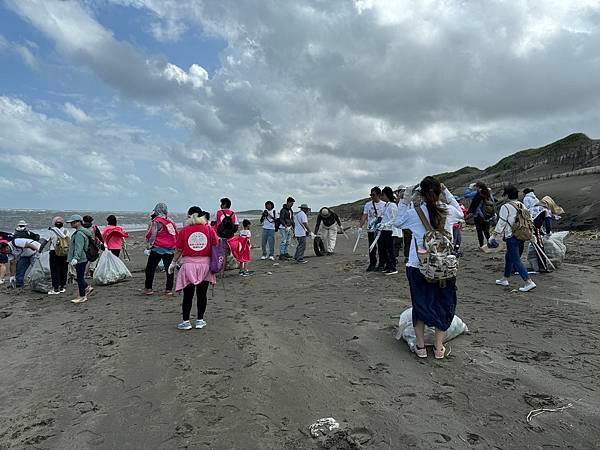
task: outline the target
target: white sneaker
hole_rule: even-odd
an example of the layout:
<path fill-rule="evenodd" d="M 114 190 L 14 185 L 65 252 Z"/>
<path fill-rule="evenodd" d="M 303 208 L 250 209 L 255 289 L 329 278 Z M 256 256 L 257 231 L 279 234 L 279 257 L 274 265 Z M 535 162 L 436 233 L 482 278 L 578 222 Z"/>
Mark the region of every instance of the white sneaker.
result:
<path fill-rule="evenodd" d="M 265 255 L 261 256 L 260 260 L 261 259 L 262 260 L 266 260 L 267 258 L 267 256 L 263 256 Z"/>
<path fill-rule="evenodd" d="M 192 326 L 189 320 L 181 322 L 177 325 L 177 329 L 182 330 L 188 330 L 192 329 Z"/>
<path fill-rule="evenodd" d="M 206 321 L 202 319 L 198 319 L 197 321 L 196 319 L 195 327 L 196 329 L 200 329 L 204 328 L 207 324 L 207 322 Z"/>
<path fill-rule="evenodd" d="M 269 256 L 269 258 L 268 259 L 272 261 L 275 261 L 275 257 L 273 256 Z"/>
<path fill-rule="evenodd" d="M 524 286 L 520 288 L 519 287 L 519 291 L 524 292 L 528 292 L 535 288 L 536 288 L 536 284 L 531 280 L 528 280 Z"/>
<path fill-rule="evenodd" d="M 503 278 L 495 281 L 496 285 L 505 286 L 509 286 L 509 281 L 507 279 Z"/>
<path fill-rule="evenodd" d="M 5 280 L 4 279 L 0 279 L 0 285 L 1 285 L 5 283 Z"/>
<path fill-rule="evenodd" d="M 58 291 L 52 290 L 48 292 L 48 295 L 59 295 L 60 293 L 60 291 Z"/>
<path fill-rule="evenodd" d="M 67 289 L 63 288 L 61 289 L 60 289 L 59 293 L 61 294 L 66 292 L 66 290 Z"/>
<path fill-rule="evenodd" d="M 83 297 L 79 297 L 71 300 L 71 302 L 77 304 L 82 303 L 88 300 L 86 296 Z"/>

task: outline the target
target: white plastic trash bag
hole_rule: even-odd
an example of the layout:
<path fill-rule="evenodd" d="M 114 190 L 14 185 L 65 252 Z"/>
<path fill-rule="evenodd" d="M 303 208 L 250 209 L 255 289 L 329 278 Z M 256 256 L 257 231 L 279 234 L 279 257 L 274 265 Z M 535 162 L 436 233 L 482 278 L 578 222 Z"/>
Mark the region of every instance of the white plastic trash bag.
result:
<path fill-rule="evenodd" d="M 25 276 L 25 281 L 33 291 L 45 293 L 49 292 L 51 288 L 51 279 L 49 259 L 49 252 L 42 252 L 44 253 L 34 255 Z"/>
<path fill-rule="evenodd" d="M 132 277 L 130 272 L 123 261 L 122 261 L 110 251 L 103 251 L 98 261 L 98 263 L 94 271 L 94 281 L 96 284 L 105 285 L 116 283 Z"/>
<path fill-rule="evenodd" d="M 416 338 L 412 321 L 412 307 L 405 310 L 400 316 L 398 329 L 396 335 L 396 340 L 404 339 L 407 343 L 411 351 L 414 352 L 416 348 Z M 448 342 L 463 333 L 468 332 L 468 327 L 459 317 L 455 315 L 452 322 L 445 335 L 444 342 Z M 425 346 L 433 346 L 435 341 L 435 328 L 426 326 L 424 334 Z"/>
<path fill-rule="evenodd" d="M 549 235 L 546 235 L 542 237 L 544 248 L 544 252 L 555 268 L 558 268 L 564 260 L 567 248 L 563 241 L 568 235 L 569 231 L 563 231 L 561 232 L 555 232 Z M 539 266 L 536 252 L 532 244 L 529 244 L 527 260 L 534 271 L 539 271 Z"/>

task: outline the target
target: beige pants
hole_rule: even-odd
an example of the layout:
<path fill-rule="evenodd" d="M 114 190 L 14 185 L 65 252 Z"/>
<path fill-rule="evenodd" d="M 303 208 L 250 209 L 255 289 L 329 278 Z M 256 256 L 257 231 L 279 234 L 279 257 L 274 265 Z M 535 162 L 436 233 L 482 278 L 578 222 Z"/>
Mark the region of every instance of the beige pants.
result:
<path fill-rule="evenodd" d="M 338 229 L 337 224 L 334 223 L 331 227 L 322 226 L 321 231 L 321 237 L 323 241 L 325 248 L 326 252 L 333 253 L 335 248 L 337 237 L 337 231 Z"/>

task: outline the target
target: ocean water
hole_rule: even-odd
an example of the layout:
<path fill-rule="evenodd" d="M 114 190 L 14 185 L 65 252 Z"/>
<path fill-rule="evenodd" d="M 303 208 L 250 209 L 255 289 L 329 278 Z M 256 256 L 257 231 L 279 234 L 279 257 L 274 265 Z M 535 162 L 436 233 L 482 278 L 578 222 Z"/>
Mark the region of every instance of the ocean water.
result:
<path fill-rule="evenodd" d="M 0 209 L 0 231 L 13 232 L 17 223 L 21 220 L 25 220 L 29 224 L 29 229 L 39 234 L 43 237 L 48 238 L 49 234 L 48 229 L 51 225 L 52 218 L 56 216 L 62 216 L 66 221 L 71 214 L 91 215 L 95 220 L 93 222 L 101 228 L 106 225 L 106 217 L 112 213 L 117 217 L 118 225 L 122 227 L 129 232 L 144 231 L 147 229 L 150 219 L 150 212 L 102 211 L 67 211 L 20 209 Z M 175 213 L 170 216 L 172 220 L 180 226 L 185 220 L 187 216 L 183 213 Z M 253 222 L 258 222 L 260 216 L 239 214 L 239 221 L 247 218 Z M 215 213 L 210 213 L 213 218 Z"/>

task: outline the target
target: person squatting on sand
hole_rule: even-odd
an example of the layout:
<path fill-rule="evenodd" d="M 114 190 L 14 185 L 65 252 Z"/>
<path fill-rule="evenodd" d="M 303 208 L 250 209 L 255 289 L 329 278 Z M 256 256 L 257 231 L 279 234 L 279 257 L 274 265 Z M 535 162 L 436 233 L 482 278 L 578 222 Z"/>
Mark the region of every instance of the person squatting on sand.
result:
<path fill-rule="evenodd" d="M 215 229 L 210 226 L 200 207 L 192 206 L 188 211 L 188 218 L 185 225 L 177 235 L 175 255 L 166 272 L 172 277 L 178 263 L 182 262 L 177 273 L 176 290 L 177 294 L 183 291 L 182 312 L 182 322 L 176 326 L 181 330 L 189 330 L 193 328 L 189 319 L 195 293 L 197 300 L 197 313 L 195 328 L 199 329 L 204 328 L 207 324 L 204 318 L 207 305 L 207 292 L 210 283 L 215 284 L 216 278 L 210 269 L 210 259 L 212 251 L 212 247 L 218 245 L 218 239 Z"/>
<path fill-rule="evenodd" d="M 112 252 L 115 256 L 119 257 L 123 246 L 123 240 L 130 236 L 123 228 L 117 225 L 117 219 L 115 215 L 109 215 L 106 220 L 107 220 L 107 225 L 104 229 L 102 233 L 106 248 L 107 249 Z"/>
<path fill-rule="evenodd" d="M 49 228 L 50 234 L 48 241 L 49 249 L 49 260 L 52 288 L 47 295 L 57 295 L 66 292 L 66 288 L 68 272 L 68 267 L 69 263 L 67 258 L 69 247 L 69 233 L 64 227 L 64 219 L 61 217 L 54 217 L 52 221 L 52 226 Z"/>
<path fill-rule="evenodd" d="M 375 240 L 377 228 L 382 219 L 383 211 L 385 204 L 381 199 L 381 190 L 377 185 L 371 189 L 370 195 L 371 200 L 366 203 L 363 209 L 363 214 L 360 221 L 358 232 L 361 233 L 366 223 L 367 226 L 367 232 L 369 248 Z M 383 247 L 377 244 L 369 254 L 369 265 L 367 268 L 367 272 L 376 271 L 383 271 L 385 268 L 385 263 L 383 251 Z M 379 266 L 377 259 L 379 253 Z"/>
<path fill-rule="evenodd" d="M 277 214 L 274 209 L 275 205 L 272 201 L 267 201 L 265 204 L 265 208 L 261 216 L 260 222 L 262 226 L 262 237 L 261 242 L 262 254 L 261 259 L 264 260 L 268 259 L 275 260 L 274 256 L 275 248 L 275 235 L 277 227 L 276 225 L 277 221 Z"/>
<path fill-rule="evenodd" d="M 317 216 L 314 234 L 319 236 L 319 231 L 321 228 L 321 238 L 324 244 L 326 253 L 329 256 L 334 254 L 337 238 L 338 227 L 342 228 L 340 220 L 337 214 L 331 209 L 326 207 L 322 207 Z"/>
<path fill-rule="evenodd" d="M 463 215 L 458 204 L 448 189 L 435 178 L 428 176 L 420 182 L 420 201 L 415 196 L 413 209 L 409 209 L 413 194 L 411 188 L 407 188 L 403 198 L 399 205 L 396 221 L 396 226 L 403 229 L 407 228 L 411 230 L 413 238 L 407 265 L 407 276 L 409 284 L 412 306 L 412 317 L 416 340 L 416 355 L 421 358 L 427 357 L 424 339 L 424 325 L 435 327 L 435 339 L 434 354 L 439 360 L 445 356 L 445 348 L 443 344 L 445 332 L 450 326 L 454 317 L 457 303 L 456 284 L 456 278 L 445 280 L 444 284 L 429 282 L 419 269 L 418 247 L 423 243 L 426 229 L 417 212 L 416 207 L 423 212 L 425 218 L 435 230 L 444 230 L 451 235 L 453 224 L 462 219 Z M 449 204 L 445 204 L 441 200 L 442 191 Z"/>
<path fill-rule="evenodd" d="M 383 272 L 387 275 L 397 274 L 397 260 L 395 254 L 393 234 L 392 228 L 395 222 L 398 210 L 394 195 L 391 187 L 387 186 L 382 191 L 382 197 L 384 204 L 381 221 L 377 227 L 377 229 L 381 234 L 377 245 L 383 250 L 381 252 L 382 258 L 385 263 Z"/>
<path fill-rule="evenodd" d="M 166 203 L 158 203 L 155 207 L 151 216 L 152 220 L 146 233 L 147 249 L 144 251 L 148 258 L 145 270 L 145 284 L 144 295 L 153 295 L 153 284 L 155 273 L 161 259 L 165 268 L 168 268 L 172 262 L 175 251 L 177 239 L 177 228 L 174 222 L 168 218 L 168 209 Z M 173 273 L 167 273 L 166 282 L 165 295 L 169 296 L 173 295 L 174 276 Z"/>
<path fill-rule="evenodd" d="M 70 264 L 75 270 L 76 276 L 76 280 L 78 287 L 78 296 L 70 301 L 74 303 L 81 303 L 85 302 L 94 289 L 85 282 L 85 273 L 88 260 L 87 259 L 86 251 L 90 245 L 90 241 L 94 238 L 90 229 L 83 226 L 83 217 L 76 214 L 70 217 L 67 221 L 74 230 L 72 235 L 67 258 Z"/>
<path fill-rule="evenodd" d="M 279 215 L 280 250 L 279 260 L 292 259 L 291 255 L 288 252 L 289 246 L 294 233 L 294 214 L 292 209 L 295 202 L 294 197 L 288 197 L 285 204 L 284 203 Z"/>
<path fill-rule="evenodd" d="M 525 243 L 512 234 L 520 209 L 526 210 L 525 206 L 518 199 L 518 191 L 513 185 L 507 185 L 504 190 L 503 195 L 508 200 L 500 209 L 498 222 L 492 236 L 489 240 L 489 247 L 497 247 L 497 238 L 502 237 L 506 243 L 505 266 L 503 278 L 496 280 L 496 284 L 502 286 L 509 286 L 509 279 L 513 272 L 516 270 L 525 282 L 525 285 L 518 290 L 522 292 L 527 292 L 535 288 L 536 284 L 532 281 L 526 268 L 521 260 L 521 256 Z"/>
<path fill-rule="evenodd" d="M 295 263 L 303 264 L 307 262 L 304 258 L 304 254 L 305 252 L 307 235 L 312 236 L 311 232 L 308 225 L 308 219 L 307 215 L 310 210 L 307 204 L 302 204 L 300 207 L 300 211 L 294 214 L 294 232 L 297 243 L 297 248 L 294 257 Z"/>

